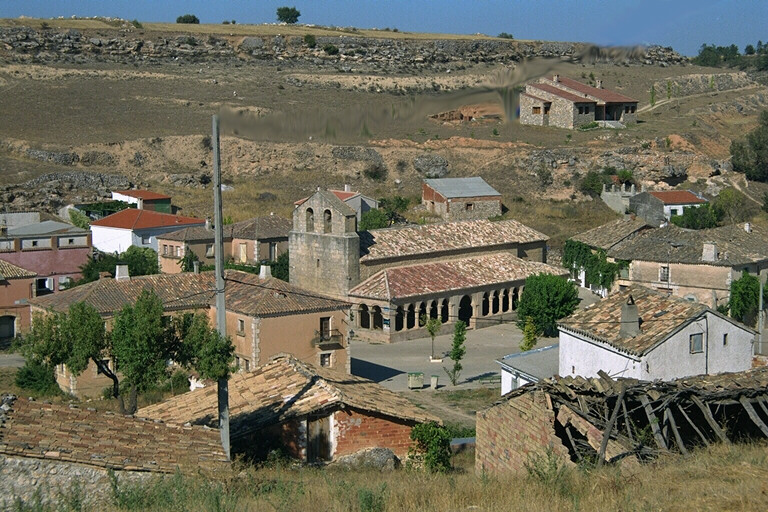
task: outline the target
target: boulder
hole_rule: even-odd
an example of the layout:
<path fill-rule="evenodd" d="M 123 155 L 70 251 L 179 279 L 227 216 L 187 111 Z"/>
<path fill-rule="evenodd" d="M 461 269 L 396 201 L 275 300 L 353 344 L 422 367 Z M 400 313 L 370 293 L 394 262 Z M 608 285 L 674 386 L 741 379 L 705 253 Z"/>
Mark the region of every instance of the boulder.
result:
<path fill-rule="evenodd" d="M 391 471 L 399 468 L 401 464 L 399 459 L 392 450 L 384 448 L 375 447 L 362 450 L 352 454 L 339 457 L 334 461 L 334 465 L 351 469 L 365 468 L 366 469 L 374 469 L 382 471 Z"/>

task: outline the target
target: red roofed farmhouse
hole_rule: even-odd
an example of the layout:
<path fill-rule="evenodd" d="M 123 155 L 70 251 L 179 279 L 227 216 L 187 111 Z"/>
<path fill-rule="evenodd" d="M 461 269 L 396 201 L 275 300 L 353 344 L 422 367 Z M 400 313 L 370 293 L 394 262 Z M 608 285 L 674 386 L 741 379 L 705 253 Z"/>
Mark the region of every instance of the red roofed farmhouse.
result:
<path fill-rule="evenodd" d="M 129 208 L 92 222 L 91 227 L 93 246 L 103 252 L 124 252 L 129 246 L 146 247 L 158 251 L 157 236 L 186 227 L 199 226 L 205 226 L 206 220 L 197 218 L 180 216 L 147 210 Z"/>
<path fill-rule="evenodd" d="M 629 198 L 629 209 L 653 226 L 659 226 L 669 220 L 673 216 L 678 216 L 683 214 L 686 208 L 696 208 L 708 203 L 707 200 L 687 190 L 671 190 L 667 191 L 644 191 Z"/>

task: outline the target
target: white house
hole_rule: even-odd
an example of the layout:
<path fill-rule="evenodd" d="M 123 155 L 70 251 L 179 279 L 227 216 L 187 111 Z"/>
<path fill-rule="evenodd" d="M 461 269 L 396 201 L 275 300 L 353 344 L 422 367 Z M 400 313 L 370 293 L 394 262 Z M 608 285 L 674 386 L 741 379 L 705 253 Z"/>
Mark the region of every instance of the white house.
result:
<path fill-rule="evenodd" d="M 549 378 L 558 374 L 559 356 L 559 345 L 557 344 L 518 353 L 509 354 L 497 360 L 501 367 L 501 396 L 526 384 L 538 382 L 542 379 Z"/>
<path fill-rule="evenodd" d="M 671 380 L 694 375 L 745 371 L 751 367 L 755 331 L 738 322 L 719 313 L 702 304 L 670 296 L 641 286 L 632 286 L 568 317 L 559 323 L 559 375 L 564 376 L 596 377 L 601 369 L 612 377 L 627 377 L 645 380 Z"/>
<path fill-rule="evenodd" d="M 197 218 L 180 216 L 148 210 L 129 208 L 92 222 L 90 226 L 93 246 L 102 252 L 124 252 L 129 246 L 148 247 L 158 251 L 157 236 L 186 227 L 197 226 L 205 226 L 206 220 Z"/>

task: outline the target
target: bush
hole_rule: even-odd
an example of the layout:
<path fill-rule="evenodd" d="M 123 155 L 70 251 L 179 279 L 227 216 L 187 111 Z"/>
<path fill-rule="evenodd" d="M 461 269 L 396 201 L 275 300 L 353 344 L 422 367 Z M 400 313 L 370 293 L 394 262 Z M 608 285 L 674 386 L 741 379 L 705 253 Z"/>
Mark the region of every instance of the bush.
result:
<path fill-rule="evenodd" d="M 71 208 L 69 210 L 69 214 L 70 220 L 72 224 L 81 229 L 88 230 L 90 229 L 90 219 L 84 214 L 77 209 Z"/>
<path fill-rule="evenodd" d="M 367 231 L 373 229 L 385 228 L 389 226 L 389 217 L 385 211 L 378 209 L 373 209 L 368 211 L 367 211 L 361 215 L 361 219 L 358 228 L 359 231 Z"/>
<path fill-rule="evenodd" d="M 434 422 L 416 424 L 411 431 L 410 438 L 416 442 L 415 450 L 412 449 L 411 456 L 423 457 L 424 464 L 427 469 L 432 472 L 445 473 L 451 469 L 450 452 L 450 436 L 448 430 Z"/>
<path fill-rule="evenodd" d="M 287 7 L 279 7 L 276 12 L 277 20 L 282 23 L 291 24 L 295 24 L 300 16 L 300 12 L 294 7 Z"/>
<path fill-rule="evenodd" d="M 599 197 L 602 192 L 603 184 L 610 184 L 610 178 L 594 171 L 588 171 L 588 172 L 579 184 L 579 190 L 586 195 L 589 195 L 593 197 Z"/>
<path fill-rule="evenodd" d="M 310 48 L 315 48 L 316 46 L 316 38 L 314 35 L 310 34 L 306 34 L 303 39 L 304 43 Z"/>
<path fill-rule="evenodd" d="M 698 207 L 685 207 L 681 216 L 672 216 L 669 221 L 676 226 L 688 229 L 705 229 L 717 226 L 717 219 L 715 213 L 709 204 L 704 204 Z"/>
<path fill-rule="evenodd" d="M 732 158 L 733 171 L 745 173 L 746 177 L 751 180 L 764 182 L 768 182 L 768 111 L 763 111 L 759 117 L 759 125 L 748 134 L 745 141 L 733 141 L 730 147 L 730 151 Z"/>
<path fill-rule="evenodd" d="M 195 15 L 191 14 L 180 15 L 176 20 L 176 23 L 181 24 L 198 24 L 201 22 L 200 21 Z"/>
<path fill-rule="evenodd" d="M 135 19 L 131 21 L 131 23 L 135 28 L 142 29 L 143 27 L 143 25 L 136 19 Z"/>
<path fill-rule="evenodd" d="M 363 172 L 364 176 L 372 180 L 381 182 L 386 180 L 388 173 L 386 166 L 382 163 L 371 163 Z"/>
<path fill-rule="evenodd" d="M 61 393 L 55 379 L 53 368 L 42 363 L 30 360 L 28 360 L 23 367 L 19 369 L 16 375 L 15 382 L 16 386 L 39 393 L 43 395 L 56 395 Z"/>
<path fill-rule="evenodd" d="M 339 53 L 339 49 L 334 45 L 329 43 L 322 47 L 326 54 L 331 55 L 336 55 Z"/>
<path fill-rule="evenodd" d="M 503 32 L 502 32 L 496 37 L 506 39 L 514 39 L 513 35 L 509 33 Z"/>
<path fill-rule="evenodd" d="M 579 126 L 579 130 L 583 131 L 590 130 L 598 128 L 599 124 L 595 121 L 592 121 Z"/>

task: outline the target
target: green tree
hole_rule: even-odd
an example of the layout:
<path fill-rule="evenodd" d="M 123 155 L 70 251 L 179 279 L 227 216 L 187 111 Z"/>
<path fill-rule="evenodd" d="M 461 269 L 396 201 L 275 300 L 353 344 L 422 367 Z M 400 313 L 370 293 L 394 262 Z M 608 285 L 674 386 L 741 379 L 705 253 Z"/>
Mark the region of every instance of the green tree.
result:
<path fill-rule="evenodd" d="M 759 294 L 760 286 L 758 278 L 750 274 L 745 270 L 740 278 L 731 282 L 729 305 L 731 317 L 749 326 L 754 326 L 756 321 L 759 303 Z M 766 298 L 764 295 L 764 303 Z"/>
<path fill-rule="evenodd" d="M 278 256 L 276 261 L 272 265 L 271 272 L 273 277 L 284 281 L 289 282 L 289 255 L 288 250 Z"/>
<path fill-rule="evenodd" d="M 745 173 L 746 177 L 751 180 L 764 182 L 768 182 L 768 110 L 761 112 L 759 119 L 759 124 L 755 129 L 748 133 L 744 141 L 733 141 L 730 146 L 731 160 L 734 171 Z"/>
<path fill-rule="evenodd" d="M 754 55 L 755 53 L 755 49 L 753 45 L 749 44 L 747 44 L 744 51 L 745 55 Z"/>
<path fill-rule="evenodd" d="M 228 378 L 234 356 L 234 347 L 229 337 L 222 337 L 218 330 L 210 326 L 208 317 L 204 314 L 200 313 L 192 316 L 187 325 L 183 334 L 183 356 L 179 358 L 187 365 L 194 367 L 203 378 L 215 380 Z"/>
<path fill-rule="evenodd" d="M 502 32 L 496 37 L 506 39 L 514 39 L 513 35 L 509 33 L 503 32 Z"/>
<path fill-rule="evenodd" d="M 289 24 L 296 24 L 300 16 L 300 12 L 294 7 L 278 7 L 276 13 L 278 22 Z"/>
<path fill-rule="evenodd" d="M 539 333 L 536 325 L 532 317 L 528 315 L 525 319 L 523 330 L 523 338 L 519 346 L 521 351 L 526 351 L 531 350 L 535 347 Z"/>
<path fill-rule="evenodd" d="M 187 14 L 177 17 L 176 22 L 178 24 L 199 24 L 200 20 L 195 15 L 191 14 Z"/>
<path fill-rule="evenodd" d="M 79 228 L 87 230 L 91 229 L 90 228 L 90 219 L 83 213 L 76 209 L 72 208 L 69 211 L 69 217 L 72 224 Z"/>
<path fill-rule="evenodd" d="M 624 169 L 618 171 L 617 176 L 618 180 L 623 184 L 628 183 L 634 183 L 634 176 L 631 170 Z"/>
<path fill-rule="evenodd" d="M 442 320 L 436 317 L 432 318 L 426 319 L 424 323 L 427 331 L 431 338 L 431 359 L 435 359 L 435 355 L 434 344 L 435 338 L 441 330 L 442 324 Z"/>
<path fill-rule="evenodd" d="M 400 196 L 396 196 L 389 198 L 379 198 L 379 209 L 385 212 L 389 218 L 390 224 L 404 220 L 403 214 L 408 210 L 411 201 L 407 198 Z"/>
<path fill-rule="evenodd" d="M 155 274 L 159 272 L 157 253 L 152 248 L 142 248 L 131 246 L 124 252 L 120 254 L 115 254 L 95 252 L 84 265 L 80 267 L 82 278 L 71 285 L 76 286 L 98 280 L 100 272 L 107 272 L 114 277 L 117 264 L 123 263 L 128 265 L 128 269 L 131 276 L 138 276 L 142 275 Z"/>
<path fill-rule="evenodd" d="M 125 252 L 120 255 L 120 259 L 128 266 L 130 274 L 135 276 L 157 274 L 159 271 L 158 257 L 157 252 L 150 248 L 143 248 L 135 246 L 130 246 Z"/>
<path fill-rule="evenodd" d="M 588 171 L 584 178 L 579 182 L 579 190 L 586 195 L 589 195 L 593 197 L 599 197 L 602 192 L 603 185 L 610 183 L 610 178 L 595 171 Z"/>
<path fill-rule="evenodd" d="M 196 253 L 187 247 L 184 252 L 184 256 L 179 260 L 178 264 L 180 265 L 182 272 L 190 272 L 194 271 L 194 263 L 200 261 Z"/>
<path fill-rule="evenodd" d="M 444 367 L 444 369 L 447 374 L 452 385 L 456 386 L 463 368 L 460 362 L 463 358 L 466 352 L 466 349 L 464 345 L 466 338 L 466 324 L 460 320 L 455 323 L 452 347 L 448 357 L 454 362 L 453 366 L 450 370 Z"/>
<path fill-rule="evenodd" d="M 717 226 L 717 218 L 713 210 L 709 204 L 704 204 L 698 207 L 685 207 L 681 216 L 673 216 L 669 219 L 672 223 L 680 227 L 690 229 L 705 229 Z"/>
<path fill-rule="evenodd" d="M 541 273 L 536 275 L 529 276 L 526 280 L 524 290 L 518 306 L 518 314 L 520 319 L 532 318 L 538 331 L 547 336 L 552 336 L 557 333 L 556 322 L 572 313 L 575 309 L 579 300 L 575 285 L 564 278 L 550 274 Z M 518 322 L 520 327 L 524 329 L 525 319 Z"/>
<path fill-rule="evenodd" d="M 432 472 L 445 473 L 451 469 L 450 435 L 448 429 L 434 422 L 415 424 L 411 431 L 410 438 L 415 442 L 415 446 L 411 453 L 423 458 L 426 469 Z"/>
<path fill-rule="evenodd" d="M 316 38 L 314 35 L 310 34 L 305 34 L 303 38 L 304 43 L 310 48 L 315 48 L 316 46 Z"/>
<path fill-rule="evenodd" d="M 720 191 L 717 197 L 712 201 L 712 210 L 718 221 L 727 224 L 731 224 L 743 221 L 749 219 L 752 215 L 753 209 L 749 203 L 745 195 L 734 188 L 729 187 Z"/>
<path fill-rule="evenodd" d="M 387 228 L 390 224 L 390 219 L 385 211 L 378 209 L 372 209 L 363 213 L 358 227 L 359 231 L 367 231 L 373 229 Z"/>

